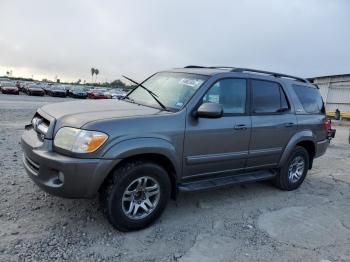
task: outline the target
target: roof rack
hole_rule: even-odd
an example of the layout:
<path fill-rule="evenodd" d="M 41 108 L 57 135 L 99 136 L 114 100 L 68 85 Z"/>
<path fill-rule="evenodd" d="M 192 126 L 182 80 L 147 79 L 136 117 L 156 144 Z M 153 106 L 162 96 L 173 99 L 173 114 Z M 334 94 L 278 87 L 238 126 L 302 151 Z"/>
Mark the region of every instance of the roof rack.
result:
<path fill-rule="evenodd" d="M 198 68 L 213 69 L 235 69 L 235 67 L 225 66 L 210 66 L 212 67 L 204 66 L 193 65 L 189 65 L 184 67 L 185 68 Z"/>
<path fill-rule="evenodd" d="M 258 70 L 246 68 L 242 68 L 225 66 L 216 66 L 210 67 L 193 65 L 190 65 L 185 67 L 186 68 L 198 68 L 217 69 L 230 69 L 231 72 L 240 72 L 244 73 L 245 72 L 250 73 L 254 73 L 267 75 L 280 78 L 284 78 L 293 79 L 301 82 L 308 83 L 310 82 L 308 80 L 303 78 L 297 77 L 290 75 L 273 72 L 268 71 Z"/>
<path fill-rule="evenodd" d="M 268 75 L 280 78 L 287 78 L 292 79 L 306 83 L 309 83 L 309 81 L 303 78 L 297 77 L 290 75 L 273 72 L 267 71 L 259 70 L 244 68 L 235 68 L 230 71 L 235 72 L 250 72 L 255 73 Z"/>

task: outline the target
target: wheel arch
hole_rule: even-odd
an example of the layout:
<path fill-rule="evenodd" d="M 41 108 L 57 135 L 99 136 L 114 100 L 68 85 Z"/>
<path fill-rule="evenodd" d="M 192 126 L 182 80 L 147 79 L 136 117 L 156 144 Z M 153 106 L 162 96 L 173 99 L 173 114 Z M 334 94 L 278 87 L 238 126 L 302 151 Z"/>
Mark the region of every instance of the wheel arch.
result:
<path fill-rule="evenodd" d="M 141 160 L 155 163 L 163 167 L 167 171 L 172 187 L 171 197 L 175 200 L 177 193 L 177 184 L 178 180 L 181 175 L 181 161 L 171 143 L 163 139 L 155 138 L 143 138 L 139 139 L 134 139 L 126 140 L 115 145 L 105 153 L 104 158 L 111 159 L 118 159 L 118 161 L 114 162 L 110 170 L 98 183 L 98 191 L 102 188 L 104 184 L 113 174 L 115 168 L 128 161 L 134 161 Z"/>
<path fill-rule="evenodd" d="M 313 160 L 315 156 L 316 151 L 315 136 L 314 136 L 312 131 L 308 130 L 304 130 L 302 131 L 297 133 L 293 135 L 291 139 L 290 139 L 283 152 L 279 162 L 278 167 L 282 167 L 286 162 L 287 161 L 289 156 L 292 152 L 296 146 L 300 146 L 306 149 L 309 154 L 309 169 L 311 169 L 312 168 Z"/>

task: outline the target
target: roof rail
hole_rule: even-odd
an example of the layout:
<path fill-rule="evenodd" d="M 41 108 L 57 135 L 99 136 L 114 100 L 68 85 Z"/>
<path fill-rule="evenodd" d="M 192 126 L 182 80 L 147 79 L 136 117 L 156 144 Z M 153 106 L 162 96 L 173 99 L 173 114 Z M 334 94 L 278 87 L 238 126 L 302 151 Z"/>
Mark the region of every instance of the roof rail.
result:
<path fill-rule="evenodd" d="M 206 68 L 208 67 L 202 66 L 193 65 L 189 65 L 184 67 L 185 68 Z"/>
<path fill-rule="evenodd" d="M 184 67 L 185 68 L 198 68 L 213 69 L 235 69 L 235 67 L 227 66 L 203 66 L 193 65 L 189 65 Z"/>
<path fill-rule="evenodd" d="M 296 80 L 302 82 L 306 83 L 310 83 L 308 80 L 303 78 L 297 77 L 290 75 L 273 72 L 260 70 L 246 68 L 242 68 L 226 66 L 212 66 L 210 67 L 204 66 L 190 65 L 183 68 L 198 68 L 217 69 L 230 69 L 231 72 L 240 72 L 255 73 L 267 75 L 276 77 L 281 78 L 287 78 Z"/>
<path fill-rule="evenodd" d="M 250 72 L 255 73 L 268 75 L 280 78 L 287 78 L 292 79 L 306 83 L 309 83 L 309 81 L 303 78 L 297 77 L 290 75 L 273 72 L 268 71 L 258 70 L 246 68 L 235 68 L 230 71 L 232 72 Z"/>

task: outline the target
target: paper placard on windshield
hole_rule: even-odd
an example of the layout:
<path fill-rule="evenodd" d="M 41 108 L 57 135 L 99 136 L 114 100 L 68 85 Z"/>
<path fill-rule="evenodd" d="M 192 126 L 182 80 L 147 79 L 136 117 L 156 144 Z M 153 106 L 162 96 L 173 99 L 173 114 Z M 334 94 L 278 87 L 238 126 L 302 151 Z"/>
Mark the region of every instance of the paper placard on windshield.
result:
<path fill-rule="evenodd" d="M 192 87 L 198 87 L 202 82 L 201 80 L 193 79 L 182 78 L 179 82 L 179 84 L 186 85 Z"/>

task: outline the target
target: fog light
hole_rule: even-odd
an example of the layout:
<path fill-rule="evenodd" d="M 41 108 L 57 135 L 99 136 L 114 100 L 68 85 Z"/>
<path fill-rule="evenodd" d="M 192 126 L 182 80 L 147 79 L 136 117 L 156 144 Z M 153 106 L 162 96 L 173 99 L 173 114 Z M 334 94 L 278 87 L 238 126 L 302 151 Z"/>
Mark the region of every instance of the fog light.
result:
<path fill-rule="evenodd" d="M 64 182 L 64 174 L 61 172 L 59 172 L 58 178 L 63 185 Z"/>

